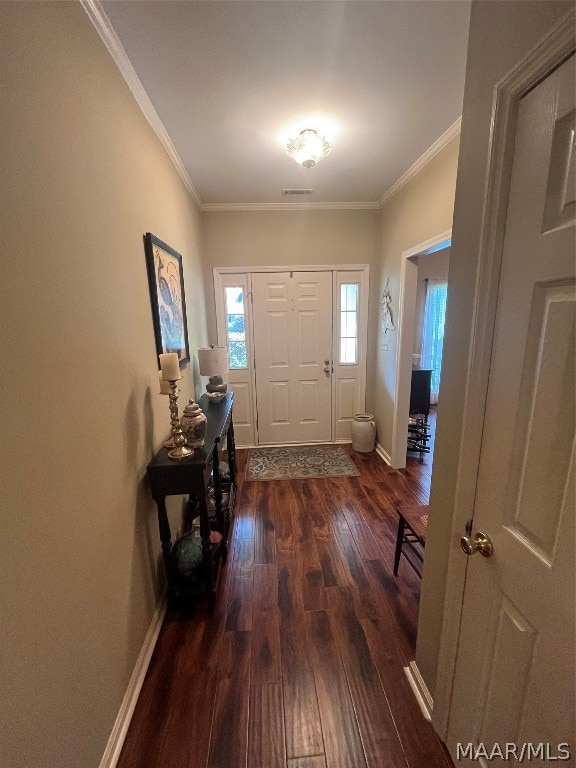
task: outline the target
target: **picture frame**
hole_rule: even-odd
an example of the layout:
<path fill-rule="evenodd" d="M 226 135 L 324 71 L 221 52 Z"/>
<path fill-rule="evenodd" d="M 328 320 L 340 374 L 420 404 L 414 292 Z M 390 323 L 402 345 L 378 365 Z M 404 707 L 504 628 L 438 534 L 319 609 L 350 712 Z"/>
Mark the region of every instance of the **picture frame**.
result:
<path fill-rule="evenodd" d="M 182 256 L 160 239 L 149 232 L 144 235 L 145 254 L 157 355 L 170 352 L 177 352 L 181 369 L 190 361 Z"/>

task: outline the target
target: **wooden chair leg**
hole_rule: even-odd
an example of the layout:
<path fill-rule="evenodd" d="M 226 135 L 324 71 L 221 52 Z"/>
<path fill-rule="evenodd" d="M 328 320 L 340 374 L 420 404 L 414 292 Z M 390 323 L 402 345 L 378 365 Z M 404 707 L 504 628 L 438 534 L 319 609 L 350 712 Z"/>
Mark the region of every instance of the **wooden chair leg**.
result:
<path fill-rule="evenodd" d="M 402 546 L 404 535 L 405 525 L 405 521 L 403 517 L 399 513 L 399 519 L 397 535 L 395 551 L 394 566 L 394 575 L 396 576 L 398 572 L 399 562 L 402 550 Z"/>

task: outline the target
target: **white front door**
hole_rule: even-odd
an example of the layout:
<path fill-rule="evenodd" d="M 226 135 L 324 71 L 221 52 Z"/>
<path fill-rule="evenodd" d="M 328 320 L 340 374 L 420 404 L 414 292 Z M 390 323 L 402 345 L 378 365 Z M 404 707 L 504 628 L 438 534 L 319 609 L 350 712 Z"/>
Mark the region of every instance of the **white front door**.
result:
<path fill-rule="evenodd" d="M 258 416 L 258 444 L 331 442 L 332 403 L 331 399 L 332 351 L 332 271 L 320 272 L 252 273 L 252 282 L 257 410 Z"/>
<path fill-rule="evenodd" d="M 453 696 L 449 719 L 448 744 L 453 757 L 458 759 L 457 743 L 474 745 L 468 756 L 483 758 L 470 764 L 490 766 L 516 765 L 524 748 L 524 761 L 549 766 L 566 754 L 568 742 L 573 758 L 557 764 L 575 766 L 574 682 L 575 622 L 575 476 L 575 289 L 574 56 L 520 100 L 506 226 L 472 534 L 483 532 L 493 541 L 494 555 L 485 559 L 479 552 L 469 558 Z M 516 759 L 504 753 L 516 747 Z"/>

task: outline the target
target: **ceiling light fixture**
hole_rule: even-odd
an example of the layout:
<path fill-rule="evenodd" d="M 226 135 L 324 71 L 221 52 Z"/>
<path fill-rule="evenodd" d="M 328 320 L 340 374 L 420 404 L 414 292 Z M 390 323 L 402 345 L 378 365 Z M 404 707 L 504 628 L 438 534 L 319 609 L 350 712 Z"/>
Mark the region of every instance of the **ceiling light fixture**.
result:
<path fill-rule="evenodd" d="M 305 129 L 300 132 L 299 136 L 289 140 L 286 146 L 286 150 L 287 154 L 304 167 L 310 168 L 316 164 L 330 153 L 333 147 L 324 136 L 320 136 L 316 130 L 312 129 Z"/>

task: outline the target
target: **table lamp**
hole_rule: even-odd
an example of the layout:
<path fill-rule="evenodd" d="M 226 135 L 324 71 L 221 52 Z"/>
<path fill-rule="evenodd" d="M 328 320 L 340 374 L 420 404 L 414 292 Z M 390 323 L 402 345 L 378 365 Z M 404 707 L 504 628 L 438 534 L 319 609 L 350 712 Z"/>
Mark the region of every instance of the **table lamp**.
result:
<path fill-rule="evenodd" d="M 224 399 L 227 389 L 227 384 L 222 378 L 227 375 L 229 368 L 228 355 L 228 351 L 226 347 L 216 347 L 212 346 L 209 348 L 203 348 L 198 350 L 199 371 L 201 375 L 209 377 L 209 382 L 206 386 L 206 394 L 212 401 L 217 402 Z"/>

